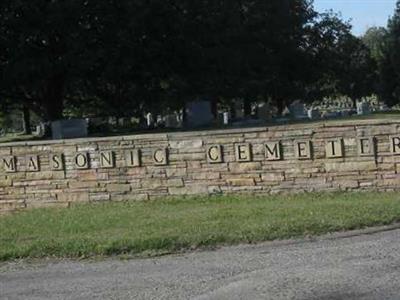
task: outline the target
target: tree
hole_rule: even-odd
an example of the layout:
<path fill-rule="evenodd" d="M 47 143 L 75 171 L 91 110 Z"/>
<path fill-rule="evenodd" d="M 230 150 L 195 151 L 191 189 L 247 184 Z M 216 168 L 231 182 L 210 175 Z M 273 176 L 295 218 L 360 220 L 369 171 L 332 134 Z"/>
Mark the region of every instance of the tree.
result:
<path fill-rule="evenodd" d="M 374 91 L 374 83 L 376 79 L 376 65 L 374 61 L 371 57 L 369 49 L 364 45 L 362 41 L 351 33 L 351 25 L 347 22 L 343 21 L 340 16 L 332 12 L 327 12 L 319 16 L 309 33 L 308 40 L 308 52 L 311 56 L 308 70 L 311 74 L 307 88 L 307 97 L 309 100 L 320 99 L 325 96 L 341 94 L 349 96 L 353 101 L 354 105 L 359 98 L 369 95 Z"/>
<path fill-rule="evenodd" d="M 352 36 L 348 36 L 343 42 L 340 63 L 340 79 L 338 83 L 338 91 L 342 94 L 349 96 L 353 101 L 354 108 L 356 106 L 356 102 L 363 97 L 370 95 L 376 91 L 377 71 L 377 65 L 375 61 L 371 56 L 370 51 L 359 38 Z"/>
<path fill-rule="evenodd" d="M 91 58 L 90 49 L 91 40 L 90 35 L 93 30 L 90 22 L 91 12 L 88 1 L 73 0 L 69 1 L 56 0 L 52 1 L 40 0 L 5 0 L 0 3 L 0 40 L 1 54 L 0 59 L 1 75 L 1 97 L 10 99 L 15 103 L 21 103 L 26 107 L 33 110 L 46 120 L 54 120 L 62 117 L 65 98 L 74 94 L 76 90 L 70 89 L 76 77 L 81 75 Z"/>
<path fill-rule="evenodd" d="M 386 46 L 387 35 L 388 33 L 387 29 L 383 27 L 370 27 L 366 32 L 361 38 L 364 44 L 367 46 L 371 53 L 371 57 L 378 63 L 379 63 L 383 60 L 384 54 L 384 50 Z"/>
<path fill-rule="evenodd" d="M 394 15 L 389 19 L 388 26 L 388 31 L 386 37 L 386 41 L 384 46 L 382 63 L 380 64 L 381 86 L 381 96 L 388 105 L 394 105 L 400 102 L 400 1 L 397 1 L 396 8 Z"/>
<path fill-rule="evenodd" d="M 226 1 L 178 1 L 183 23 L 182 31 L 183 41 L 182 65 L 177 68 L 177 77 L 182 79 L 186 88 L 186 94 L 195 97 L 203 96 L 217 101 L 222 98 L 226 99 L 241 98 L 245 99 L 245 111 L 249 113 L 250 102 L 259 96 L 279 98 L 278 104 L 289 102 L 294 98 L 299 85 L 303 80 L 302 72 L 304 64 L 304 30 L 310 25 L 312 20 L 316 15 L 312 8 L 310 1 L 301 0 L 241 1 Z"/>
<path fill-rule="evenodd" d="M 251 102 L 259 98 L 274 98 L 280 111 L 294 99 L 311 98 L 324 93 L 342 91 L 357 97 L 362 89 L 368 86 L 358 74 L 369 72 L 366 50 L 350 32 L 350 26 L 339 17 L 331 14 L 318 15 L 313 9 L 311 0 L 222 0 L 218 1 L 202 0 L 197 1 L 183 0 L 69 0 L 5 0 L 0 3 L 0 69 L 2 76 L 0 87 L 1 98 L 34 111 L 48 121 L 61 118 L 65 107 L 73 108 L 81 114 L 123 116 L 141 115 L 148 110 L 157 113 L 170 109 L 180 109 L 189 101 L 198 98 L 212 99 L 215 113 L 219 102 L 231 103 L 236 98 L 245 99 L 245 111 L 249 114 Z"/>

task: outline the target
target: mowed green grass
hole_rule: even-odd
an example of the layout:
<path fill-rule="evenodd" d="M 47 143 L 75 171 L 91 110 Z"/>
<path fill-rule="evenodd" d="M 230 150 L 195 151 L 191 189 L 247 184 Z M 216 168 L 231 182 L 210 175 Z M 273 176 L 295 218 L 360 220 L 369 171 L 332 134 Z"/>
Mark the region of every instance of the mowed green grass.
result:
<path fill-rule="evenodd" d="M 212 246 L 257 242 L 322 234 L 331 232 L 363 228 L 370 226 L 389 224 L 400 221 L 400 193 L 333 193 L 331 194 L 312 194 L 264 196 L 260 197 L 245 196 L 195 197 L 194 198 L 161 200 L 145 202 L 115 203 L 93 205 L 80 205 L 65 209 L 37 209 L 0 217 L 0 261 L 20 258 L 67 257 L 72 258 L 124 254 L 136 256 L 156 255 Z"/>

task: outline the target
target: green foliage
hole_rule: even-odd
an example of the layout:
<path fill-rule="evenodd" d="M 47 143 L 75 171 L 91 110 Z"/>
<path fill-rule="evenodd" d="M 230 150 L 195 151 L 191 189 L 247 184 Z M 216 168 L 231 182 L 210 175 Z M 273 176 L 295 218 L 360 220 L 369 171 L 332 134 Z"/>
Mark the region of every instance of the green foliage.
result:
<path fill-rule="evenodd" d="M 396 11 L 388 23 L 388 28 L 384 47 L 383 48 L 384 53 L 380 67 L 381 83 L 381 92 L 382 96 L 389 105 L 393 105 L 400 102 L 400 1 L 398 1 L 396 7 Z"/>
<path fill-rule="evenodd" d="M 6 260 L 29 257 L 85 257 L 97 255 L 107 255 L 124 254 L 141 255 L 173 252 L 200 247 L 263 241 L 322 234 L 335 231 L 363 228 L 368 226 L 389 224 L 400 220 L 400 204 L 398 193 L 347 193 L 317 194 L 313 193 L 287 196 L 228 196 L 207 198 L 201 197 L 152 201 L 148 202 L 114 203 L 74 206 L 68 209 L 38 209 L 0 217 L 0 260 Z"/>
<path fill-rule="evenodd" d="M 388 35 L 387 29 L 383 27 L 370 27 L 362 37 L 362 40 L 364 43 L 369 49 L 371 53 L 371 57 L 378 63 L 382 62 L 384 58 L 384 51 L 386 47 L 387 33 Z"/>
<path fill-rule="evenodd" d="M 89 1 L 75 0 L 5 0 L 0 2 L 0 99 L 10 101 L 8 105 L 25 105 L 46 120 L 61 118 L 66 108 L 84 115 L 140 116 L 147 111 L 158 113 L 167 109 L 178 110 L 188 101 L 198 98 L 209 98 L 216 104 L 224 99 L 225 105 L 238 98 L 245 98 L 245 107 L 249 108 L 249 102 L 259 98 L 272 99 L 282 112 L 283 106 L 297 99 L 312 100 L 340 92 L 356 99 L 374 91 L 375 68 L 367 47 L 350 33 L 351 26 L 333 13 L 318 14 L 314 11 L 311 0 L 281 0 L 201 1 L 177 0 L 172 1 L 154 0 Z"/>

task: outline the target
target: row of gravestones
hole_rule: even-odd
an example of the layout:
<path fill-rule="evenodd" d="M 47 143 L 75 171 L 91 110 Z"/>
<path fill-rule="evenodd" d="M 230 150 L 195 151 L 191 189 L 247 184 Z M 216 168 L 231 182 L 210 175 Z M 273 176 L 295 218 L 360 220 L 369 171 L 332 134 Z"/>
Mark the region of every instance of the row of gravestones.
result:
<path fill-rule="evenodd" d="M 195 101 L 187 104 L 186 109 L 186 117 L 184 123 L 182 114 L 174 113 L 163 116 L 159 115 L 155 117 L 149 112 L 146 116 L 146 128 L 160 127 L 161 123 L 162 127 L 173 128 L 180 128 L 184 126 L 190 128 L 212 126 L 215 121 L 210 102 L 206 101 Z M 292 119 L 299 120 L 310 119 L 314 120 L 324 118 L 333 118 L 347 116 L 356 113 L 359 115 L 367 115 L 371 113 L 371 108 L 368 102 L 358 102 L 356 111 L 346 109 L 330 112 L 322 112 L 318 109 L 314 108 L 306 109 L 305 104 L 300 101 L 294 101 L 288 108 L 288 113 Z M 253 124 L 258 122 L 262 123 L 267 121 L 272 120 L 272 107 L 266 103 L 257 104 L 256 109 L 256 119 L 245 119 L 243 111 L 243 105 L 239 100 L 234 105 L 235 114 L 236 123 L 232 122 L 230 114 L 227 112 L 220 113 L 217 120 L 219 124 L 224 125 L 232 124 L 239 125 Z M 88 120 L 78 119 L 62 120 L 51 123 L 52 139 L 60 139 L 82 137 L 88 136 Z M 117 118 L 114 122 L 124 125 Z M 287 118 L 282 118 L 283 121 L 287 121 Z"/>

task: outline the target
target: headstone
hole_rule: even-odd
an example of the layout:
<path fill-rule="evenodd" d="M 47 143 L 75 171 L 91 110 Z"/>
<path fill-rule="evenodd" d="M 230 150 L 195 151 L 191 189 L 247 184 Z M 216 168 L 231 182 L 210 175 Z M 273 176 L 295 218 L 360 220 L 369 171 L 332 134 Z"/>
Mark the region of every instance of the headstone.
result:
<path fill-rule="evenodd" d="M 116 126 L 117 124 L 117 118 L 115 117 L 109 117 L 108 120 L 108 124 L 112 126 Z"/>
<path fill-rule="evenodd" d="M 244 118 L 243 101 L 237 100 L 234 103 L 234 110 L 235 118 L 238 119 L 242 119 Z"/>
<path fill-rule="evenodd" d="M 150 113 L 149 112 L 146 116 L 146 123 L 147 127 L 152 127 L 154 123 L 153 115 Z"/>
<path fill-rule="evenodd" d="M 290 111 L 288 107 L 286 106 L 283 110 L 281 116 L 285 118 L 288 117 L 290 117 Z"/>
<path fill-rule="evenodd" d="M 314 108 L 311 108 L 307 110 L 307 114 L 309 119 L 313 120 L 318 119 L 321 117 L 321 114 L 319 110 Z"/>
<path fill-rule="evenodd" d="M 108 120 L 103 119 L 105 118 L 97 117 L 93 117 L 95 118 L 90 118 L 89 122 L 91 125 L 92 126 L 100 126 L 108 122 L 106 121 Z"/>
<path fill-rule="evenodd" d="M 124 118 L 118 118 L 117 121 L 118 126 L 123 127 L 127 125 L 126 119 Z"/>
<path fill-rule="evenodd" d="M 261 103 L 257 105 L 257 118 L 263 121 L 267 121 L 271 119 L 272 117 L 272 113 L 270 105 L 269 105 L 266 103 Z"/>
<path fill-rule="evenodd" d="M 8 121 L 9 125 L 8 131 L 11 132 L 15 133 L 20 132 L 24 130 L 23 121 L 23 117 L 19 111 L 11 111 L 7 116 Z"/>
<path fill-rule="evenodd" d="M 223 115 L 223 123 L 224 125 L 228 125 L 229 123 L 229 114 L 228 112 L 224 112 Z"/>
<path fill-rule="evenodd" d="M 289 106 L 289 110 L 292 117 L 296 119 L 306 119 L 307 117 L 304 104 L 300 101 L 299 100 L 294 102 Z"/>
<path fill-rule="evenodd" d="M 379 111 L 382 112 L 389 112 L 390 110 L 390 108 L 386 105 L 388 104 L 382 103 L 381 103 L 379 107 Z"/>
<path fill-rule="evenodd" d="M 55 121 L 51 123 L 52 137 L 53 139 L 57 139 L 76 138 L 87 137 L 88 135 L 88 129 L 87 122 L 83 119 L 72 119 L 70 120 L 61 120 Z"/>
<path fill-rule="evenodd" d="M 34 130 L 34 135 L 40 137 L 44 135 L 44 130 L 43 126 L 39 125 L 37 125 L 35 131 Z"/>
<path fill-rule="evenodd" d="M 350 115 L 350 110 L 349 109 L 345 109 L 340 112 L 340 113 L 342 117 L 349 117 Z"/>
<path fill-rule="evenodd" d="M 139 124 L 140 123 L 140 119 L 136 117 L 131 117 L 129 120 L 130 123 L 133 124 Z"/>
<path fill-rule="evenodd" d="M 42 138 L 45 137 L 49 137 L 51 132 L 50 132 L 51 130 L 50 125 L 52 124 L 42 122 L 38 124 L 36 127 L 36 131 L 35 129 L 34 135 L 35 135 Z"/>
<path fill-rule="evenodd" d="M 360 115 L 367 115 L 371 113 L 371 109 L 369 104 L 370 103 L 362 101 L 364 102 L 358 102 L 357 105 L 357 114 Z"/>
<path fill-rule="evenodd" d="M 157 115 L 156 118 L 156 126 L 159 127 L 164 127 L 165 125 L 165 123 L 162 115 Z"/>
<path fill-rule="evenodd" d="M 179 128 L 180 126 L 178 118 L 179 117 L 175 114 L 169 114 L 164 117 L 165 121 L 165 126 L 168 128 Z"/>
<path fill-rule="evenodd" d="M 189 127 L 195 127 L 206 126 L 211 125 L 214 119 L 214 117 L 212 113 L 211 108 L 210 102 L 206 101 L 194 101 L 196 102 L 191 102 L 186 105 L 186 125 Z"/>

